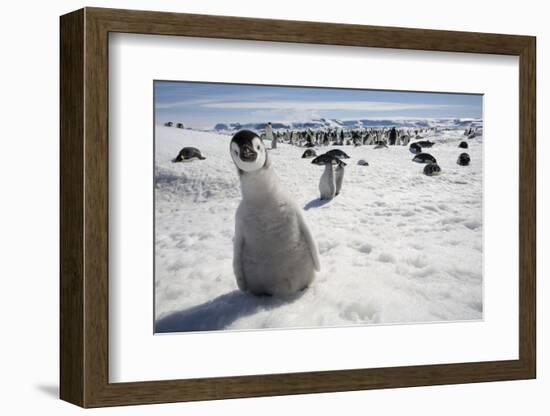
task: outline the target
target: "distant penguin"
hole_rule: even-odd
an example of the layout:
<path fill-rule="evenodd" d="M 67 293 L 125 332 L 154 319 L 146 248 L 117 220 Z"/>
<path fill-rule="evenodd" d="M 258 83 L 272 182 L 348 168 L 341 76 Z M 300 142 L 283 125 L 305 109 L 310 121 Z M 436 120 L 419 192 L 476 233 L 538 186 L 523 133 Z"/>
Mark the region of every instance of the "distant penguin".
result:
<path fill-rule="evenodd" d="M 334 169 L 334 165 L 346 166 L 346 164 L 337 158 L 333 156 L 326 154 L 317 157 L 310 163 L 318 165 L 324 165 L 325 169 L 320 179 L 319 185 L 320 197 L 321 200 L 328 200 L 333 199 L 336 194 L 337 187 L 335 174 Z M 341 177 L 343 180 L 343 172 L 341 172 Z M 341 182 L 340 185 L 341 188 Z"/>
<path fill-rule="evenodd" d="M 201 153 L 199 149 L 192 147 L 184 147 L 172 161 L 173 163 L 180 162 L 188 162 L 197 159 L 202 160 L 206 159 Z"/>
<path fill-rule="evenodd" d="M 396 144 L 397 136 L 397 132 L 395 128 L 396 127 L 392 127 L 389 133 L 389 143 L 390 145 L 394 145 Z"/>
<path fill-rule="evenodd" d="M 302 158 L 309 158 L 316 157 L 317 155 L 314 149 L 306 149 L 302 155 Z"/>
<path fill-rule="evenodd" d="M 409 147 L 410 152 L 414 154 L 417 154 L 422 152 L 422 150 L 421 146 L 416 143 L 412 143 Z"/>
<path fill-rule="evenodd" d="M 171 127 L 173 126 L 173 122 L 169 121 L 170 122 L 166 122 L 164 125 L 164 126 Z"/>
<path fill-rule="evenodd" d="M 436 163 L 429 163 L 424 167 L 423 172 L 424 174 L 428 176 L 436 176 L 440 174 L 441 173 L 441 169 L 439 165 Z"/>
<path fill-rule="evenodd" d="M 457 164 L 461 166 L 467 166 L 469 165 L 471 160 L 469 154 L 467 153 L 464 153 L 460 154 L 457 160 Z"/>
<path fill-rule="evenodd" d="M 420 154 L 416 154 L 412 160 L 415 162 L 420 163 L 428 163 L 432 162 L 433 163 L 437 163 L 436 159 L 431 155 L 427 153 L 418 153 Z"/>
<path fill-rule="evenodd" d="M 320 270 L 320 266 L 317 246 L 305 221 L 301 210 L 279 180 L 272 166 L 264 145 L 260 138 L 254 133 L 248 130 L 241 130 L 234 135 L 230 144 L 231 157 L 237 168 L 241 185 L 242 199 L 236 213 L 233 268 L 239 289 L 257 295 L 290 296 L 308 287 L 315 278 L 315 272 Z"/>
<path fill-rule="evenodd" d="M 266 140 L 270 140 L 271 142 L 271 148 L 276 150 L 278 141 L 277 136 L 273 134 L 273 131 L 271 122 L 268 122 L 266 127 L 265 134 Z"/>
<path fill-rule="evenodd" d="M 286 143 L 290 143 L 290 131 L 286 130 L 283 136 L 283 141 Z"/>
<path fill-rule="evenodd" d="M 362 166 L 369 166 L 369 164 L 366 160 L 362 159 L 360 159 L 357 163 L 357 165 Z"/>
<path fill-rule="evenodd" d="M 327 154 L 334 157 L 347 159 L 351 157 L 348 155 L 343 151 L 339 149 L 334 149 L 327 152 L 325 153 Z"/>
<path fill-rule="evenodd" d="M 468 149 L 468 147 L 469 147 L 467 142 L 463 141 L 461 141 L 458 146 L 460 148 Z"/>
<path fill-rule="evenodd" d="M 373 149 L 381 149 L 388 148 L 387 144 L 383 142 L 378 142 L 374 147 Z"/>
<path fill-rule="evenodd" d="M 184 129 L 184 124 L 182 123 L 177 123 L 176 127 L 180 129 Z"/>

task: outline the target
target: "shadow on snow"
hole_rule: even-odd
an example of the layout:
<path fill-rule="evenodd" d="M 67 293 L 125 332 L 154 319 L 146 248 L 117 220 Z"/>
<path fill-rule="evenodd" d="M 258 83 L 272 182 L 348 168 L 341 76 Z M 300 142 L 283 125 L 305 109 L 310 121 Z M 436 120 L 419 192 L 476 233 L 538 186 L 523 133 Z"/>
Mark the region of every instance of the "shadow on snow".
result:
<path fill-rule="evenodd" d="M 316 198 L 307 203 L 304 207 L 304 210 L 308 210 L 312 208 L 317 208 L 322 206 L 330 202 L 332 200 L 328 199 L 324 199 Z"/>
<path fill-rule="evenodd" d="M 226 328 L 238 319 L 252 315 L 262 310 L 268 311 L 298 299 L 304 293 L 302 292 L 290 298 L 278 298 L 266 296 L 256 296 L 237 290 L 221 295 L 214 299 L 187 309 L 171 313 L 156 321 L 155 326 L 155 333 L 185 332 L 194 331 L 208 331 L 221 330 Z"/>

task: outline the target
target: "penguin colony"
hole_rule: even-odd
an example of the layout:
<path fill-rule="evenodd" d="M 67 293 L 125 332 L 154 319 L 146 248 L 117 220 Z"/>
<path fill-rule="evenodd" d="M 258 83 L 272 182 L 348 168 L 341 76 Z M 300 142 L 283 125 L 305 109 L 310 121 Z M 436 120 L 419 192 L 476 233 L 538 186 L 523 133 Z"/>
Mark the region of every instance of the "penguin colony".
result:
<path fill-rule="evenodd" d="M 365 145 L 374 145 L 373 149 L 386 149 L 390 146 L 409 145 L 410 152 L 414 154 L 413 161 L 419 163 L 435 165 L 422 171 L 427 175 L 432 176 L 441 173 L 441 169 L 433 155 L 422 151 L 433 147 L 436 143 L 429 140 L 423 140 L 422 135 L 438 129 L 433 127 L 416 129 L 408 128 L 373 128 L 341 129 L 333 128 L 314 130 L 310 129 L 278 131 L 274 131 L 272 124 L 268 122 L 265 126 L 265 130 L 259 138 L 264 139 L 271 143 L 271 150 L 277 149 L 277 143 L 284 143 L 306 148 L 302 155 L 303 159 L 314 158 L 312 164 L 325 166 L 325 170 L 321 177 L 319 188 L 320 188 L 321 199 L 330 199 L 339 194 L 342 188 L 345 163 L 340 159 L 349 159 L 348 155 L 340 149 L 333 149 L 320 156 L 328 155 L 333 157 L 333 159 L 319 157 L 315 147 L 352 145 L 355 147 Z M 195 148 L 183 148 L 172 162 L 185 162 L 193 160 L 204 160 L 200 150 Z M 482 134 L 482 128 L 467 128 L 463 133 L 469 140 Z M 470 162 L 470 157 L 468 153 L 461 153 L 456 161 L 459 166 L 468 166 Z M 468 149 L 468 141 L 461 141 L 457 146 L 462 149 Z M 368 162 L 362 159 L 356 163 L 360 166 L 369 166 Z M 172 120 L 163 124 L 168 127 L 174 127 Z M 185 128 L 183 123 L 176 123 L 177 128 Z M 329 190 L 333 188 L 331 182 L 335 182 L 334 193 Z"/>
<path fill-rule="evenodd" d="M 330 199 L 339 194 L 342 188 L 345 164 L 342 160 L 350 157 L 340 149 L 334 149 L 324 153 L 334 158 L 320 158 L 314 147 L 351 145 L 355 147 L 365 145 L 374 145 L 373 149 L 386 149 L 390 146 L 409 145 L 410 152 L 414 154 L 413 162 L 434 165 L 430 168 L 426 167 L 422 171 L 428 176 L 434 176 L 441 173 L 441 167 L 437 164 L 437 160 L 430 154 L 422 151 L 433 147 L 436 143 L 429 140 L 423 140 L 422 135 L 438 129 L 436 128 L 423 128 L 417 129 L 405 128 L 399 129 L 393 128 L 374 128 L 344 129 L 330 128 L 323 130 L 302 129 L 298 130 L 274 131 L 272 124 L 268 122 L 260 138 L 266 140 L 271 143 L 271 150 L 277 149 L 277 143 L 284 143 L 306 148 L 302 155 L 303 159 L 314 158 L 312 164 L 326 166 L 319 183 L 321 199 Z M 183 162 L 206 159 L 197 148 L 183 148 L 172 162 Z M 482 130 L 478 128 L 469 128 L 464 131 L 464 135 L 470 140 L 482 134 Z M 468 166 L 470 162 L 470 157 L 468 153 L 461 153 L 456 161 L 459 166 Z M 468 149 L 468 141 L 461 141 L 457 146 L 462 149 Z M 363 166 L 370 166 L 366 160 L 359 160 L 356 165 Z M 163 124 L 168 127 L 174 127 L 172 120 Z M 176 128 L 184 128 L 183 123 L 176 123 Z M 334 187 L 334 192 L 330 191 Z"/>
<path fill-rule="evenodd" d="M 318 130 L 306 129 L 298 130 L 274 131 L 271 123 L 267 123 L 263 137 L 272 143 L 271 149 L 276 149 L 279 142 L 306 148 L 301 158 L 313 158 L 312 164 L 324 166 L 325 168 L 320 178 L 319 189 L 321 200 L 329 200 L 341 193 L 346 163 L 341 160 L 350 158 L 347 154 L 339 149 L 334 149 L 318 156 L 316 149 L 325 146 L 351 146 L 374 145 L 373 149 L 386 149 L 390 146 L 409 145 L 409 151 L 415 155 L 412 160 L 426 165 L 421 172 L 428 176 L 438 176 L 442 171 L 435 157 L 423 150 L 431 148 L 437 143 L 423 139 L 423 135 L 438 130 L 438 128 L 422 128 L 416 129 L 408 128 L 396 129 L 395 127 L 389 128 L 333 129 Z M 464 131 L 464 136 L 471 139 L 482 134 L 482 130 L 478 128 L 469 128 Z M 457 165 L 466 166 L 470 164 L 470 156 L 466 153 L 462 153 L 457 160 Z M 461 141 L 457 146 L 462 149 L 468 149 L 467 141 Z M 362 159 L 357 162 L 357 166 L 370 166 L 366 160 Z"/>

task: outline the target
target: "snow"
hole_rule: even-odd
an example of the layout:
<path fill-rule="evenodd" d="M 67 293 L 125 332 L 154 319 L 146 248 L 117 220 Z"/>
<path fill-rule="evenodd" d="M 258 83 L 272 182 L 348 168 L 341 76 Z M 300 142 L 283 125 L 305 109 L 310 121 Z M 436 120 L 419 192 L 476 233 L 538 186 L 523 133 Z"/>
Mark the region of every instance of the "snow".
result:
<path fill-rule="evenodd" d="M 482 319 L 482 136 L 465 140 L 462 128 L 431 133 L 422 138 L 437 142 L 432 148 L 424 150 L 436 157 L 442 169 L 441 176 L 429 177 L 422 174 L 424 165 L 413 162 L 407 146 L 391 146 L 385 149 L 375 149 L 371 146 L 337 146 L 350 155 L 341 194 L 329 202 L 319 200 L 318 182 L 324 168 L 301 158 L 304 148 L 279 143 L 278 148 L 269 152 L 276 173 L 304 211 L 304 216 L 319 246 L 321 269 L 312 285 L 304 292 L 292 299 L 256 297 L 238 291 L 232 269 L 234 217 L 240 199 L 240 187 L 237 173 L 229 154 L 230 135 L 160 126 L 156 127 L 155 158 L 155 315 L 157 332 L 260 329 L 474 320 Z M 171 160 L 185 145 L 201 149 L 207 160 L 171 164 Z M 455 163 L 461 152 L 469 153 L 473 162 L 466 168 Z M 468 141 L 469 150 L 456 147 L 461 140 Z M 356 165 L 360 159 L 365 159 L 370 166 Z M 334 147 L 317 148 L 318 155 Z"/>

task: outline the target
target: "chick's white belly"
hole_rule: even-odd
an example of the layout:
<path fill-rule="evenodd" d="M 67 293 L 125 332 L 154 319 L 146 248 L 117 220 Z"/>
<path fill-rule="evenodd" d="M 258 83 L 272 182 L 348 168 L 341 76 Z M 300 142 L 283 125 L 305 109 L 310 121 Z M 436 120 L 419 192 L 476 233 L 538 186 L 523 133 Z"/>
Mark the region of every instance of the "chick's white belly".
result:
<path fill-rule="evenodd" d="M 296 213 L 284 211 L 278 215 L 263 215 L 246 218 L 243 229 L 244 243 L 242 255 L 242 266 L 248 289 L 253 293 L 278 295 L 295 293 L 309 285 L 314 277 L 314 267 L 309 248 L 300 229 Z"/>

